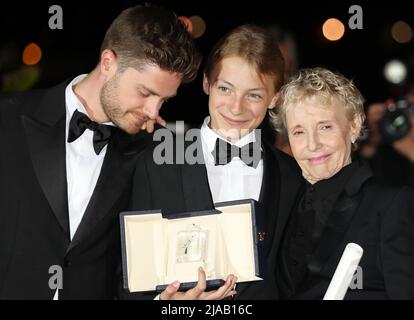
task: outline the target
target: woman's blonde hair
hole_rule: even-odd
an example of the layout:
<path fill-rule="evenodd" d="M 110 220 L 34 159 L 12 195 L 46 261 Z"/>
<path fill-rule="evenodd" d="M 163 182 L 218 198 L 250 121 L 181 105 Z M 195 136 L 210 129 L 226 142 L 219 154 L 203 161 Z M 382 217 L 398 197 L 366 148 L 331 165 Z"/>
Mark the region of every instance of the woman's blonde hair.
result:
<path fill-rule="evenodd" d="M 303 100 L 315 97 L 320 100 L 323 105 L 327 107 L 331 106 L 335 100 L 340 102 L 343 107 L 347 117 L 350 122 L 359 117 L 363 125 L 365 119 L 364 106 L 364 98 L 353 82 L 342 75 L 323 68 L 310 68 L 306 69 L 302 69 L 294 76 L 280 89 L 276 107 L 269 112 L 271 123 L 277 131 L 286 133 L 286 113 L 291 105 Z M 362 125 L 359 133 L 360 136 L 362 130 Z"/>

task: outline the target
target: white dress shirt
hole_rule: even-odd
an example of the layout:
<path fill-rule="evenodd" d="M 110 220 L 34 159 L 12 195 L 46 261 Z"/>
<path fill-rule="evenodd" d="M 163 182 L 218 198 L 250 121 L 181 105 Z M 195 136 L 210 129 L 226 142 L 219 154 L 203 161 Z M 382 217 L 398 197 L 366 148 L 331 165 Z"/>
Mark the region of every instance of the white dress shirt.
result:
<path fill-rule="evenodd" d="M 66 113 L 65 147 L 66 151 L 66 171 L 67 181 L 68 203 L 69 216 L 70 238 L 72 240 L 85 212 L 96 185 L 102 166 L 106 154 L 107 146 L 104 147 L 97 156 L 93 147 L 93 131 L 88 129 L 78 138 L 74 141 L 70 143 L 67 142 L 69 129 L 69 124 L 75 109 L 87 115 L 86 110 L 73 91 L 73 86 L 86 77 L 86 73 L 77 77 L 67 86 L 65 91 Z M 59 290 L 56 289 L 53 300 L 59 300 Z M 113 125 L 113 123 L 105 123 L 109 125 Z"/>
<path fill-rule="evenodd" d="M 215 166 L 214 156 L 210 153 L 214 150 L 217 137 L 225 140 L 208 127 L 211 118 L 207 116 L 201 128 L 201 136 L 204 159 L 207 171 L 209 184 L 213 199 L 215 203 L 219 202 L 246 199 L 250 199 L 259 200 L 263 177 L 263 160 L 261 160 L 256 168 L 251 167 L 247 165 L 238 157 L 234 157 L 228 164 Z M 233 144 L 238 147 L 242 147 L 248 143 L 256 141 L 255 131 L 252 131 Z"/>
<path fill-rule="evenodd" d="M 99 155 L 96 154 L 93 147 L 93 131 L 88 129 L 77 139 L 70 143 L 67 142 L 70 120 L 73 114 L 76 109 L 81 112 L 87 115 L 85 108 L 76 96 L 73 90 L 73 86 L 82 80 L 87 75 L 80 75 L 73 80 L 66 88 L 65 94 L 66 100 L 66 133 L 65 137 L 66 151 L 66 164 L 67 184 L 70 236 L 71 241 L 81 221 L 97 182 L 102 166 L 106 154 L 107 146 L 103 148 Z M 106 124 L 114 125 L 111 122 Z"/>

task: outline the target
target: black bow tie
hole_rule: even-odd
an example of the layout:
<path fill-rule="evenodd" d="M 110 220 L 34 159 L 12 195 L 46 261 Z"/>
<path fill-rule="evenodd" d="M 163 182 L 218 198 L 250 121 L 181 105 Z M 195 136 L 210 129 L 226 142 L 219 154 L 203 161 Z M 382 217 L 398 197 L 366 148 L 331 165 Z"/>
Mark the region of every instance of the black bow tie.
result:
<path fill-rule="evenodd" d="M 99 124 L 89 119 L 87 115 L 76 110 L 75 110 L 70 121 L 69 127 L 68 140 L 69 144 L 74 141 L 82 135 L 86 129 L 94 130 L 93 140 L 93 144 L 95 152 L 98 155 L 108 142 L 110 138 L 113 131 L 114 127 L 109 125 Z"/>
<path fill-rule="evenodd" d="M 252 142 L 240 148 L 225 141 L 221 139 L 217 138 L 214 150 L 213 149 L 212 154 L 215 159 L 215 165 L 223 165 L 227 164 L 231 161 L 233 157 L 238 157 L 248 166 L 256 168 L 261 160 L 261 148 L 260 144 L 256 142 Z"/>

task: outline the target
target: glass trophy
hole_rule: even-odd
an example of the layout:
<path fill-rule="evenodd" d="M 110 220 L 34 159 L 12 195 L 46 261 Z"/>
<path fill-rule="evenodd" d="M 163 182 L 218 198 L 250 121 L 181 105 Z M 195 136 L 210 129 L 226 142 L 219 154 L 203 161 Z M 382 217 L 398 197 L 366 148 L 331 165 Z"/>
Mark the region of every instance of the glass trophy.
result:
<path fill-rule="evenodd" d="M 204 262 L 206 259 L 207 252 L 208 230 L 202 230 L 201 227 L 193 223 L 188 226 L 187 230 L 179 231 L 177 235 L 177 263 L 198 262 Z"/>

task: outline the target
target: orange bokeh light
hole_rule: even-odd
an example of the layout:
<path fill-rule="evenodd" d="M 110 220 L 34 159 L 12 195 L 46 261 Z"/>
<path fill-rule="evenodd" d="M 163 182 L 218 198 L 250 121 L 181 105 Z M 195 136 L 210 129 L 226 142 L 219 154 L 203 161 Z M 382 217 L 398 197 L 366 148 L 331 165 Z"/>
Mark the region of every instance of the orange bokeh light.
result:
<path fill-rule="evenodd" d="M 204 20 L 202 17 L 195 15 L 196 16 L 192 16 L 188 19 L 191 21 L 192 27 L 192 34 L 194 38 L 199 38 L 205 33 L 206 29 L 206 25 Z"/>
<path fill-rule="evenodd" d="M 392 36 L 395 41 L 399 43 L 407 43 L 411 41 L 413 37 L 413 31 L 409 24 L 408 24 L 404 21 L 397 21 L 392 27 Z"/>
<path fill-rule="evenodd" d="M 22 55 L 23 63 L 27 65 L 33 65 L 38 64 L 42 57 L 42 52 L 40 46 L 35 43 L 29 43 L 25 48 Z"/>
<path fill-rule="evenodd" d="M 331 19 L 326 20 L 322 28 L 323 34 L 325 38 L 331 41 L 336 41 L 342 38 L 345 32 L 345 28 L 343 23 L 339 20 L 335 18 L 329 18 Z"/>

